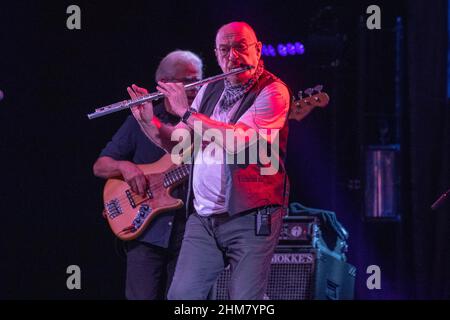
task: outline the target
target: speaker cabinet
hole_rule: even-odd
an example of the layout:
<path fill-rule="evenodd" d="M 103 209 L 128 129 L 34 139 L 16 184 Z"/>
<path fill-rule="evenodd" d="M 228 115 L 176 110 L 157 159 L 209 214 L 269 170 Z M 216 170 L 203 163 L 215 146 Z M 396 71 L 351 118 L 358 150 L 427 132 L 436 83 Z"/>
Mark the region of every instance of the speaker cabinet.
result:
<path fill-rule="evenodd" d="M 296 248 L 295 250 L 277 250 L 272 258 L 271 267 L 267 289 L 264 299 L 275 300 L 349 300 L 354 298 L 354 285 L 356 273 L 356 268 L 345 262 L 338 256 L 327 250 L 315 249 L 300 249 Z M 213 298 L 220 300 L 229 300 L 228 285 L 230 278 L 230 271 L 227 267 L 219 277 L 216 283 Z"/>

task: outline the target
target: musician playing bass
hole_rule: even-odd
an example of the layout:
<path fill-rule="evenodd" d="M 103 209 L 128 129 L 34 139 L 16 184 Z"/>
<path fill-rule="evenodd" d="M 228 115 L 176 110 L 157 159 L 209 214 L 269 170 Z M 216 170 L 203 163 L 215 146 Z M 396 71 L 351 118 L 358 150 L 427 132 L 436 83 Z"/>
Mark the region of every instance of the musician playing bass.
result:
<path fill-rule="evenodd" d="M 126 299 L 132 299 L 144 300 L 165 299 L 172 279 L 184 231 L 185 221 L 185 209 L 181 209 L 162 213 L 156 217 L 136 240 L 124 242 L 127 254 L 126 287 Z M 164 155 L 164 151 L 148 139 L 141 130 L 133 116 L 129 116 L 121 127 L 102 151 L 93 168 L 94 175 L 106 179 L 121 176 L 127 182 L 134 193 L 142 195 L 146 192 L 149 182 L 137 164 L 147 164 L 155 162 Z M 202 76 L 202 62 L 198 56 L 191 52 L 178 50 L 170 53 L 161 61 L 155 75 L 156 81 L 168 82 L 180 82 L 186 84 L 200 80 Z M 154 105 L 154 112 L 163 123 L 175 124 L 180 120 L 165 111 L 169 104 L 168 99 L 163 99 Z M 137 95 L 147 94 L 147 90 L 134 85 L 127 90 L 132 99 Z M 176 198 L 185 199 L 185 186 L 183 185 L 173 191 Z M 191 89 L 187 94 L 188 99 L 192 102 L 197 92 Z"/>

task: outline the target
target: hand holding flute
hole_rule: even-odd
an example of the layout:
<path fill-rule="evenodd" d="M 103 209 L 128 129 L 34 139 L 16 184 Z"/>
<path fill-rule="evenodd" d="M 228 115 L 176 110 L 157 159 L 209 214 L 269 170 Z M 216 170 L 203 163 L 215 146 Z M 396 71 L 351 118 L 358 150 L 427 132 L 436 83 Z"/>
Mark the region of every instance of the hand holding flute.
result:
<path fill-rule="evenodd" d="M 127 100 L 123 101 L 99 108 L 95 109 L 95 112 L 87 115 L 89 119 L 93 119 L 115 112 L 129 108 L 133 106 L 141 104 L 145 102 L 159 99 L 164 97 L 164 93 L 160 92 L 153 93 L 139 96 L 134 100 Z M 208 83 L 217 81 L 225 78 L 229 76 L 241 73 L 253 68 L 253 66 L 247 65 L 243 65 L 242 67 L 238 68 L 226 73 L 218 75 L 202 80 L 184 86 L 184 90 L 188 90 L 192 88 L 201 86 Z M 172 88 L 165 88 L 169 90 Z M 165 89 L 161 87 L 163 90 Z"/>
<path fill-rule="evenodd" d="M 153 105 L 151 100 L 143 103 L 139 105 L 133 106 L 132 105 L 131 110 L 134 116 L 139 123 L 150 123 L 153 118 Z M 133 101 L 140 97 L 148 94 L 148 91 L 144 88 L 142 88 L 134 84 L 130 87 L 127 87 L 127 91 Z"/>

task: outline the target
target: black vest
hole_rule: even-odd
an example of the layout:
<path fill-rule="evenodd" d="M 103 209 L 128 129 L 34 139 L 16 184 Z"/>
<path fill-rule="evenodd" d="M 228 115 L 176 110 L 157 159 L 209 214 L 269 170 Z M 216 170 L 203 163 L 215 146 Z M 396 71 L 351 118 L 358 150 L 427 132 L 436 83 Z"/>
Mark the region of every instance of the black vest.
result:
<path fill-rule="evenodd" d="M 231 215 L 266 206 L 277 205 L 284 206 L 288 201 L 289 185 L 284 164 L 284 160 L 286 152 L 288 132 L 287 114 L 284 126 L 279 132 L 279 169 L 277 173 L 272 175 L 260 175 L 261 165 L 259 162 L 255 164 L 225 164 L 225 174 L 227 178 L 226 189 L 226 204 L 227 212 Z M 251 107 L 262 90 L 267 86 L 276 81 L 283 83 L 280 79 L 265 70 L 256 84 L 247 93 L 242 100 L 240 105 L 230 120 L 230 124 L 235 124 L 244 113 Z M 199 107 L 199 112 L 209 117 L 213 114 L 214 109 L 218 102 L 224 89 L 224 81 L 220 81 L 208 84 Z M 187 198 L 187 214 L 191 213 L 193 209 L 192 202 L 193 198 L 192 194 L 193 166 L 191 166 L 189 178 L 189 186 Z M 244 159 L 249 160 L 248 153 Z"/>

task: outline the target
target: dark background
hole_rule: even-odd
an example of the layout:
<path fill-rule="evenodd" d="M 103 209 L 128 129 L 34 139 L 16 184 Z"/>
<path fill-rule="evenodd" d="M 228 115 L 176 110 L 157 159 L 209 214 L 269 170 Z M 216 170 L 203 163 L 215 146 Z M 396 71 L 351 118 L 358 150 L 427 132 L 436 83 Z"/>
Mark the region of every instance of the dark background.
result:
<path fill-rule="evenodd" d="M 305 56 L 264 57 L 267 68 L 282 78 L 294 92 L 321 83 L 332 99 L 327 108 L 316 110 L 302 122 L 290 124 L 288 168 L 292 183 L 291 199 L 309 207 L 333 210 L 350 233 L 348 260 L 357 267 L 356 299 L 450 299 L 450 281 L 446 273 L 450 268 L 450 227 L 449 202 L 435 213 L 428 208 L 438 196 L 450 187 L 449 156 L 449 107 L 446 99 L 447 1 L 408 1 L 295 1 L 163 2 L 138 1 L 118 3 L 104 2 L 3 2 L 0 6 L 0 88 L 6 95 L 0 103 L 0 145 L 3 183 L 0 189 L 0 213 L 2 217 L 0 237 L 0 299 L 124 299 L 124 254 L 101 215 L 103 181 L 94 177 L 91 168 L 100 151 L 129 113 L 124 111 L 94 120 L 88 120 L 86 114 L 101 106 L 126 99 L 126 86 L 135 83 L 154 91 L 154 72 L 160 59 L 174 49 L 192 50 L 203 57 L 205 77 L 220 73 L 213 51 L 216 30 L 226 22 L 243 20 L 253 26 L 262 42 L 273 44 L 300 41 L 305 44 Z M 394 81 L 395 73 L 394 27 L 396 17 L 401 17 L 404 25 L 404 50 L 400 52 L 402 108 L 399 121 L 388 123 L 389 140 L 393 140 L 396 128 L 402 133 L 397 141 L 401 146 L 401 192 L 400 221 L 376 222 L 364 220 L 362 149 L 377 139 L 378 121 L 364 115 L 368 112 L 391 114 L 395 103 Z M 382 15 L 382 30 L 368 31 L 365 27 L 366 9 L 369 4 L 379 4 Z M 82 272 L 82 289 L 70 291 L 66 287 L 66 267 L 73 264 L 79 265 Z M 380 266 L 382 273 L 382 289 L 368 291 L 366 268 L 374 264 Z M 81 30 L 68 30 L 66 9 L 71 3 L 81 7 Z"/>

